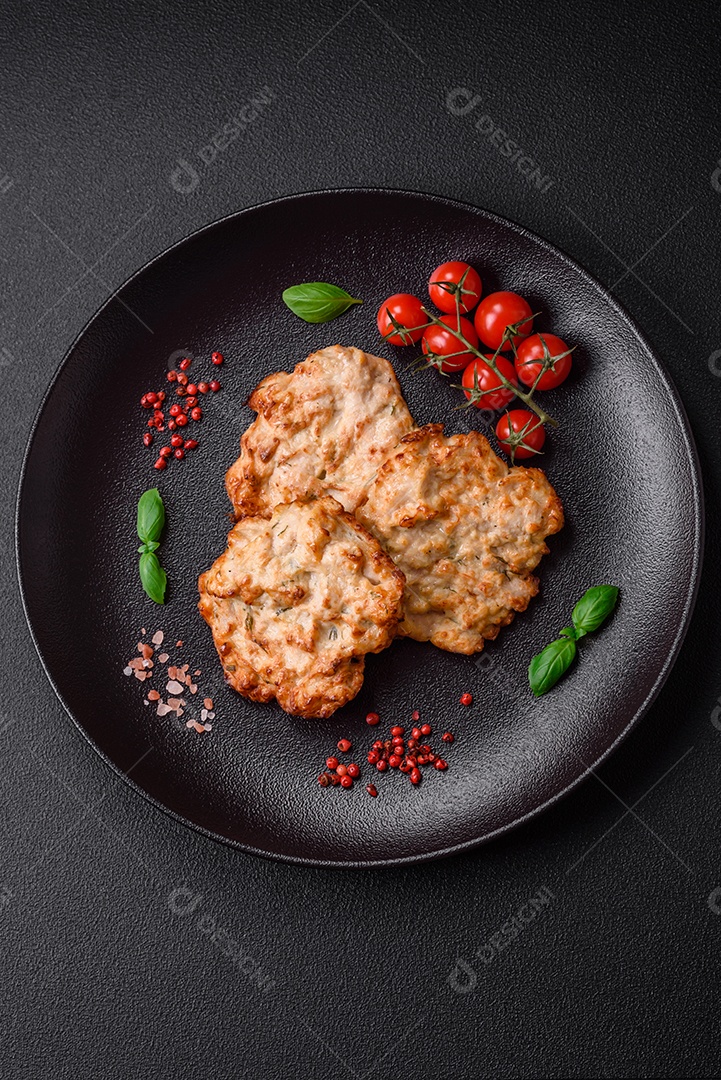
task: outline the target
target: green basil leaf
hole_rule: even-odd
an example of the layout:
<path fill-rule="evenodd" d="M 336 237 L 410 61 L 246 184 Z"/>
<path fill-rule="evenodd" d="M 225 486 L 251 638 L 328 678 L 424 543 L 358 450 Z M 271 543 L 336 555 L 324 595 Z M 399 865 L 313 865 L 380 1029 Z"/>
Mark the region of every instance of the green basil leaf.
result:
<path fill-rule="evenodd" d="M 330 321 L 345 312 L 350 306 L 363 303 L 362 301 L 354 298 L 340 287 L 322 282 L 312 282 L 289 287 L 282 292 L 282 299 L 294 314 L 308 323 L 322 323 Z"/>
<path fill-rule="evenodd" d="M 576 652 L 576 642 L 566 636 L 551 643 L 532 659 L 528 671 L 529 682 L 534 695 L 538 697 L 544 694 L 554 686 L 565 673 L 575 658 Z"/>
<path fill-rule="evenodd" d="M 141 582 L 144 590 L 151 600 L 159 604 L 164 604 L 167 576 L 160 564 L 156 555 L 150 551 L 141 555 L 139 566 Z"/>
<path fill-rule="evenodd" d="M 618 587 L 610 585 L 602 585 L 589 588 L 573 609 L 572 618 L 578 638 L 598 629 L 611 613 L 616 605 L 619 594 Z"/>
<path fill-rule="evenodd" d="M 160 546 L 159 542 L 155 541 L 150 541 L 140 545 L 137 550 L 140 555 L 146 552 L 153 552 L 157 550 Z"/>
<path fill-rule="evenodd" d="M 152 488 L 143 493 L 139 500 L 137 510 L 137 530 L 140 540 L 146 543 L 159 541 L 165 522 L 165 512 L 162 499 L 157 488 Z"/>

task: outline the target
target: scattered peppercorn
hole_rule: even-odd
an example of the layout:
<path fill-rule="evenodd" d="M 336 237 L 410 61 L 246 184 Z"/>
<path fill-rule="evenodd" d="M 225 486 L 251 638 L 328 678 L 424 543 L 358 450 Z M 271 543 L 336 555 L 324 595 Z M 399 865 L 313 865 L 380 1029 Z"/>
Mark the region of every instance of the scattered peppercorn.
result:
<path fill-rule="evenodd" d="M 212 363 L 217 366 L 221 366 L 224 360 L 224 356 L 221 353 L 217 352 L 212 352 Z"/>
<path fill-rule="evenodd" d="M 470 706 L 473 701 L 473 697 L 471 693 L 466 692 L 461 695 L 460 700 L 460 704 L 466 706 Z"/>
<path fill-rule="evenodd" d="M 434 751 L 430 745 L 420 742 L 421 737 L 432 735 L 432 726 L 426 723 L 418 727 L 414 727 L 408 740 L 404 738 L 405 729 L 400 725 L 394 725 L 390 730 L 390 737 L 375 740 L 367 754 L 367 762 L 380 774 L 395 770 L 407 775 L 413 785 L 418 786 L 423 780 L 422 768 L 431 765 L 438 773 L 448 770 L 448 762 Z M 361 775 L 361 767 L 354 762 L 347 765 L 340 763 L 337 757 L 333 755 L 326 759 L 327 770 L 318 781 L 323 787 L 340 785 L 349 789 Z M 350 739 L 340 738 L 337 744 L 338 752 L 347 753 L 353 745 Z M 365 721 L 374 727 L 380 720 L 377 713 L 368 713 Z M 447 730 L 441 737 L 442 741 L 449 745 L 455 740 L 453 734 Z M 368 784 L 365 789 L 374 797 L 378 796 L 375 785 Z"/>
<path fill-rule="evenodd" d="M 366 785 L 366 790 L 370 796 L 374 798 L 378 796 L 377 788 L 372 784 Z"/>

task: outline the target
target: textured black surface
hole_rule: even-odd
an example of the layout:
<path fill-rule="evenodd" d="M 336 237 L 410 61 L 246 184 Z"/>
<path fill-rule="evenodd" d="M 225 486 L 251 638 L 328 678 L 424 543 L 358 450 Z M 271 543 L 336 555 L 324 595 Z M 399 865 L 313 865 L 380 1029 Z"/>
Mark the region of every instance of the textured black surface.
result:
<path fill-rule="evenodd" d="M 21 485 L 18 532 L 21 579 L 30 622 L 48 672 L 72 716 L 118 770 L 173 814 L 247 849 L 297 860 L 343 865 L 389 863 L 455 851 L 506 830 L 547 804 L 594 767 L 644 713 L 662 684 L 687 628 L 700 571 L 702 511 L 696 455 L 674 391 L 628 320 L 600 287 L 546 244 L 484 213 L 423 195 L 352 191 L 301 196 L 265 205 L 210 227 L 155 261 L 109 302 L 74 346 L 42 409 Z M 252 415 L 244 402 L 263 377 L 336 340 L 391 354 L 412 414 L 419 424 L 443 421 L 448 432 L 490 427 L 484 413 L 458 409 L 460 392 L 436 373 L 408 370 L 417 349 L 385 349 L 374 324 L 378 305 L 399 287 L 420 294 L 438 261 L 458 253 L 482 271 L 486 291 L 510 286 L 529 297 L 539 329 L 552 328 L 575 346 L 573 377 L 543 403 L 559 422 L 542 461 L 566 508 L 566 523 L 542 569 L 543 597 L 479 658 L 456 656 L 410 640 L 369 659 L 362 694 L 326 723 L 287 719 L 278 707 L 249 703 L 225 686 L 210 636 L 197 611 L 197 578 L 223 548 L 229 517 L 223 475 L 237 455 L 238 437 Z M 221 374 L 223 395 L 203 398 L 204 423 L 184 429 L 199 438 L 201 448 L 159 474 L 152 467 L 166 434 L 145 449 L 140 438 L 148 416 L 137 403 L 147 388 L 165 388 L 175 398 L 164 374 L 182 352 L 195 358 L 188 374 L 194 382 Z M 584 643 L 572 674 L 543 701 L 534 701 L 525 676 L 529 659 L 561 629 L 588 585 L 616 583 L 623 598 L 610 627 Z M 212 734 L 187 730 L 187 717 L 200 715 L 189 693 L 185 719 L 159 718 L 145 699 L 149 687 L 164 690 L 163 677 L 141 684 L 125 673 L 144 624 L 148 639 L 162 627 L 173 663 L 199 666 L 201 693 L 214 701 Z M 397 722 L 409 723 L 414 708 L 437 729 L 452 728 L 457 738 L 447 775 L 429 773 L 419 791 L 401 776 L 380 777 L 365 761 L 373 739 Z M 135 563 L 135 516 L 139 493 L 157 482 L 169 516 L 161 557 L 171 579 L 167 609 L 159 609 L 141 595 Z M 332 326 L 306 325 L 279 301 L 285 282 L 316 279 L 341 282 L 366 301 Z M 363 773 L 352 794 L 323 791 L 313 780 L 340 737 L 349 737 Z M 80 641 L 93 641 L 96 678 L 90 685 Z M 370 731 L 363 718 L 371 708 L 383 718 L 383 729 Z M 362 787 L 378 780 L 382 797 L 371 803 Z M 226 357 L 220 372 L 209 361 L 216 346 Z M 458 696 L 470 689 L 475 708 L 461 707 Z M 96 410 L 111 395 L 112 413 Z M 103 492 L 88 508 L 88 492 Z"/>
<path fill-rule="evenodd" d="M 15 1077 L 339 1076 L 410 1077 L 718 1076 L 719 818 L 719 547 L 721 318 L 718 303 L 721 210 L 717 73 L 718 16 L 711 5 L 598 7 L 515 3 L 486 9 L 364 3 L 252 8 L 226 3 L 183 13 L 174 5 L 90 7 L 42 4 L 6 11 L 3 40 L 0 190 L 2 281 L 0 313 L 4 419 L 0 480 L 7 517 L 3 611 L 0 939 L 3 956 L 3 1073 Z M 14 575 L 11 519 L 22 454 L 37 406 L 60 359 L 91 314 L 128 275 L 176 240 L 224 214 L 292 191 L 359 184 L 420 189 L 482 205 L 543 235 L 591 270 L 625 304 L 669 369 L 689 414 L 702 462 L 708 516 L 706 561 L 695 616 L 678 662 L 651 713 L 593 779 L 537 821 L 475 853 L 418 867 L 346 873 L 275 864 L 238 853 L 177 826 L 122 785 L 69 725 L 31 647 Z M 270 106 L 206 167 L 198 150 L 265 85 L 275 94 Z M 541 192 L 474 126 L 485 114 L 520 144 L 554 183 Z M 500 950 L 488 943 L 542 887 L 537 916 Z M 168 183 L 179 158 L 194 163 L 200 181 L 186 196 Z M 460 86 L 481 99 L 464 116 L 448 112 L 445 95 Z M 276 986 L 262 991 L 251 976 L 255 960 Z M 94 642 L 80 640 L 92 683 Z"/>

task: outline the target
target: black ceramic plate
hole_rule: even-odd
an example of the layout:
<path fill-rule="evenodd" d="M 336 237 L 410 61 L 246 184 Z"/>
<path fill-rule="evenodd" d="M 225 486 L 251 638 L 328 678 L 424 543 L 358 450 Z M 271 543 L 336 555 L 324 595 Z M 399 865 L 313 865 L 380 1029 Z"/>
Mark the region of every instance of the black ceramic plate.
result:
<path fill-rule="evenodd" d="M 560 252 L 519 227 L 472 207 L 424 195 L 356 190 L 303 195 L 252 208 L 208 227 L 153 261 L 106 303 L 73 345 L 42 404 L 25 463 L 18 508 L 18 558 L 27 616 L 42 660 L 63 705 L 101 755 L 138 790 L 180 820 L 251 852 L 299 862 L 363 866 L 430 858 L 471 847 L 517 825 L 564 794 L 608 754 L 648 709 L 677 655 L 693 606 L 702 549 L 702 499 L 695 451 L 681 404 L 666 374 L 625 313 L 599 285 Z M 368 660 L 365 684 L 358 698 L 328 721 L 304 721 L 247 701 L 225 687 L 209 632 L 197 613 L 196 577 L 222 551 L 229 521 L 223 478 L 252 415 L 244 403 L 259 379 L 330 343 L 353 344 L 391 357 L 416 422 L 443 421 L 449 434 L 482 423 L 477 410 L 456 411 L 460 394 L 436 372 L 411 373 L 405 368 L 414 351 L 383 346 L 375 326 L 376 307 L 390 292 L 424 293 L 430 271 L 447 258 L 464 258 L 479 268 L 486 292 L 502 287 L 520 291 L 541 314 L 536 323 L 578 346 L 571 378 L 544 400 L 561 425 L 550 436 L 543 464 L 564 503 L 568 522 L 540 567 L 541 593 L 479 660 L 404 640 Z M 197 450 L 161 474 L 152 469 L 156 454 L 141 444 L 147 416 L 138 406 L 141 393 L 164 385 L 166 371 L 185 353 L 195 357 L 191 375 L 219 374 L 223 390 L 206 401 Z M 122 673 L 144 627 L 185 643 L 179 658 L 202 671 L 197 683 L 216 703 L 212 731 L 199 733 L 143 704 L 144 685 Z M 530 657 L 568 623 L 571 608 L 589 584 L 618 583 L 623 597 L 610 625 L 584 643 L 582 661 L 551 693 L 536 701 L 525 677 Z M 454 730 L 447 774 L 431 773 L 416 790 L 402 774 L 374 776 L 364 757 L 376 730 L 363 722 L 370 708 L 390 722 L 408 722 L 414 708 L 440 732 Z M 140 492 L 158 483 L 170 521 L 161 554 L 171 582 L 167 606 L 158 607 L 144 597 L 137 576 L 135 513 Z M 302 324 L 280 301 L 282 288 L 308 279 L 336 282 L 366 302 L 329 325 Z M 364 779 L 350 791 L 320 789 L 315 777 L 340 736 L 351 737 Z M 228 357 L 218 372 L 208 361 L 214 348 Z M 475 694 L 471 709 L 458 704 L 463 691 Z M 377 800 L 364 791 L 369 779 L 377 782 Z"/>

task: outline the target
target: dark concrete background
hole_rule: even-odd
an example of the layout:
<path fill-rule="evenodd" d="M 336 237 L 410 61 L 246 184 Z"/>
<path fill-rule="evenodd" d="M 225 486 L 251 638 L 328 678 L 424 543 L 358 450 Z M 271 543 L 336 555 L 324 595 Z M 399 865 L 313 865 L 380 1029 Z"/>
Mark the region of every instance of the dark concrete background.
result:
<path fill-rule="evenodd" d="M 718 959 L 721 936 L 719 637 L 718 633 L 721 344 L 719 293 L 721 182 L 717 40 L 721 21 L 712 6 L 535 4 L 327 3 L 300 5 L 49 4 L 6 8 L 0 57 L 0 281 L 0 378 L 4 416 L 0 482 L 6 513 L 0 712 L 2 1074 L 14 1077 L 450 1077 L 714 1077 L 719 1075 Z M 46 384 L 74 337 L 111 290 L 166 246 L 222 215 L 278 195 L 353 184 L 417 189 L 463 199 L 520 222 L 568 252 L 610 288 L 636 319 L 677 382 L 698 443 L 706 489 L 708 529 L 704 575 L 693 625 L 672 676 L 645 721 L 597 776 L 533 824 L 469 856 L 398 871 L 338 873 L 274 864 L 227 850 L 170 822 L 120 783 L 73 730 L 43 674 L 25 625 L 14 572 L 13 509 L 24 445 Z M 273 99 L 260 116 L 208 162 L 202 148 L 265 87 Z M 499 151 L 501 127 L 545 178 L 538 185 Z M 514 919 L 541 890 L 542 903 L 512 941 Z M 80 642 L 92 678 L 92 642 Z"/>

